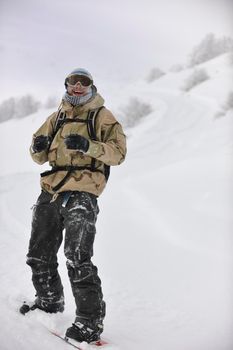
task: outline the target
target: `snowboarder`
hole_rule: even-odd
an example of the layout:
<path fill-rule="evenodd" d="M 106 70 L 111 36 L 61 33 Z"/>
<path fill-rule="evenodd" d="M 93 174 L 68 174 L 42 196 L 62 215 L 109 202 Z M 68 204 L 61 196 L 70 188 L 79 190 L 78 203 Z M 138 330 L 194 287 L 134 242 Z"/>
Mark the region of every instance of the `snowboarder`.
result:
<path fill-rule="evenodd" d="M 103 106 L 104 100 L 97 92 L 92 76 L 86 69 L 76 68 L 65 79 L 65 86 L 66 90 L 59 109 L 48 118 L 33 136 L 30 152 L 33 160 L 38 164 L 42 164 L 48 161 L 52 169 L 41 174 L 41 193 L 33 210 L 31 237 L 27 257 L 27 264 L 32 268 L 32 279 L 36 292 L 36 299 L 33 307 L 52 313 L 63 312 L 64 308 L 63 286 L 58 271 L 57 254 L 63 238 L 63 230 L 65 230 L 64 247 L 64 253 L 67 259 L 68 274 L 76 305 L 76 315 L 74 323 L 66 330 L 66 336 L 80 342 L 84 341 L 89 342 L 98 340 L 103 330 L 103 321 L 105 314 L 105 305 L 102 292 L 101 283 L 96 266 L 92 264 L 93 246 L 96 229 L 95 225 L 99 209 L 97 199 L 104 189 L 109 175 L 110 166 L 120 164 L 124 161 L 126 153 L 126 139 L 121 126 L 110 111 Z"/>

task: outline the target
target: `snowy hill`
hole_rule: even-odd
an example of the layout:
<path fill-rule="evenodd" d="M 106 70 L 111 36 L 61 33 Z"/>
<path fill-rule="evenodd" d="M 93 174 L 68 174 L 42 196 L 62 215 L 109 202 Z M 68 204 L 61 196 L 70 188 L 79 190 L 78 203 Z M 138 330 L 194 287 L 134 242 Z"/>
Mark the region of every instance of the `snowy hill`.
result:
<path fill-rule="evenodd" d="M 128 130 L 128 158 L 122 166 L 114 168 L 106 191 L 99 200 L 101 210 L 98 221 L 94 260 L 97 264 L 102 278 L 107 310 L 104 335 L 111 343 L 105 350 L 138 350 L 143 348 L 149 350 L 231 350 L 233 346 L 232 328 L 233 320 L 231 309 L 232 303 L 232 250 L 233 242 L 231 234 L 232 222 L 232 140 L 233 112 L 229 110 L 223 118 L 215 118 L 229 92 L 232 69 L 228 62 L 228 54 L 202 64 L 211 78 L 185 93 L 180 88 L 193 69 L 187 69 L 177 73 L 169 73 L 152 83 L 140 81 L 123 89 L 105 104 L 118 114 L 122 105 L 126 104 L 129 98 L 134 96 L 151 105 L 153 112 L 133 128 Z M 17 311 L 22 301 L 34 298 L 30 270 L 24 263 L 30 234 L 31 208 L 39 193 L 39 173 L 45 168 L 32 163 L 28 151 L 32 133 L 52 111 L 43 110 L 24 119 L 0 124 L 2 169 L 1 176 L 1 219 L 2 238 L 0 247 L 2 260 L 0 293 L 2 318 L 0 337 L 0 350 L 11 350 L 15 348 L 19 350 L 49 350 L 54 346 L 59 350 L 65 349 L 65 345 L 51 335 L 46 328 L 64 332 L 74 319 L 74 303 L 66 273 L 65 260 L 61 249 L 59 257 L 61 275 L 65 286 L 66 309 L 62 315 L 48 315 L 38 310 L 23 317 Z"/>

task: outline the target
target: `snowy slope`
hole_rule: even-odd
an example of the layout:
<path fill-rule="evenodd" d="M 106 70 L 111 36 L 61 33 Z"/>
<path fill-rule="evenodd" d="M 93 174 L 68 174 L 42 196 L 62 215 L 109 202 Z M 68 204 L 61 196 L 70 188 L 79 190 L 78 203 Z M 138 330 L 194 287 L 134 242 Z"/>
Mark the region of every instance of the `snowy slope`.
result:
<path fill-rule="evenodd" d="M 180 88 L 191 70 L 186 70 L 179 73 L 170 73 L 151 84 L 139 82 L 127 87 L 117 96 L 112 97 L 111 106 L 115 111 L 133 95 L 152 105 L 154 111 L 135 128 L 128 130 L 128 156 L 126 162 L 119 167 L 114 168 L 106 191 L 99 200 L 101 210 L 98 221 L 94 262 L 99 266 L 107 307 L 105 336 L 112 344 L 105 349 L 136 350 L 143 349 L 154 350 L 231 350 L 233 346 L 232 328 L 233 322 L 232 309 L 232 214 L 232 145 L 231 132 L 233 124 L 233 114 L 229 111 L 226 116 L 218 119 L 214 118 L 230 89 L 227 84 L 231 70 L 225 55 L 204 64 L 212 78 L 185 94 Z M 23 299 L 33 300 L 34 295 L 29 268 L 24 264 L 30 232 L 31 208 L 39 192 L 39 174 L 43 167 L 33 164 L 28 154 L 31 134 L 52 111 L 42 110 L 36 114 L 19 121 L 12 121 L 1 124 L 1 157 L 3 164 L 1 175 L 0 196 L 2 238 L 0 246 L 2 260 L 0 290 L 2 321 L 0 333 L 0 349 L 39 350 L 49 350 L 54 346 L 59 350 L 65 349 L 65 345 L 48 333 L 47 328 L 64 332 L 74 319 L 74 303 L 66 273 L 65 260 L 61 249 L 59 256 L 61 274 L 65 288 L 66 310 L 62 315 L 48 315 L 38 310 L 23 317 L 16 312 Z"/>

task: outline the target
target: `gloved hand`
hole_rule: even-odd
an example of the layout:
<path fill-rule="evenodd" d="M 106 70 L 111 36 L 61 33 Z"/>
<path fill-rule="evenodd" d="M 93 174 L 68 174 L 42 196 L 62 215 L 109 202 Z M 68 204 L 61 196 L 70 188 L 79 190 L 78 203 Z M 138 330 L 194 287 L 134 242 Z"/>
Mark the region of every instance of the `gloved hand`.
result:
<path fill-rule="evenodd" d="M 84 137 L 80 135 L 76 134 L 72 134 L 68 136 L 67 136 L 64 141 L 66 145 L 67 149 L 72 149 L 80 151 L 85 153 L 86 152 L 88 151 L 89 147 L 89 140 Z"/>
<path fill-rule="evenodd" d="M 37 136 L 34 140 L 32 147 L 33 152 L 38 153 L 42 151 L 47 150 L 49 147 L 51 142 L 51 138 L 49 136 L 39 135 L 41 136 Z"/>

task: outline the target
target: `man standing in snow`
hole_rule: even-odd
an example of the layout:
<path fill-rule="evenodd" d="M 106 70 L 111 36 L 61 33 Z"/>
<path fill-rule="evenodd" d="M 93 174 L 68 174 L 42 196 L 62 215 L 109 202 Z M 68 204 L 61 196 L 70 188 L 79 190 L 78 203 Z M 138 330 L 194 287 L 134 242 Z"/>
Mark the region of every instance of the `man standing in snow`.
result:
<path fill-rule="evenodd" d="M 82 68 L 77 68 L 66 77 L 65 82 L 66 91 L 58 111 L 51 115 L 33 136 L 30 152 L 33 160 L 40 165 L 48 161 L 52 169 L 41 174 L 41 183 L 42 191 L 34 207 L 31 236 L 27 258 L 27 264 L 32 268 L 32 279 L 36 292 L 35 304 L 31 309 L 38 308 L 50 313 L 63 312 L 64 305 L 63 287 L 57 269 L 57 253 L 62 241 L 62 233 L 65 228 L 64 252 L 67 259 L 67 268 L 76 305 L 76 317 L 72 326 L 67 329 L 66 336 L 80 342 L 84 341 L 89 342 L 98 340 L 103 330 L 103 321 L 105 314 L 105 305 L 102 292 L 100 279 L 96 268 L 91 261 L 93 253 L 93 244 L 96 231 L 95 225 L 98 212 L 97 198 L 103 191 L 109 175 L 109 166 L 118 165 L 124 161 L 126 153 L 126 140 L 122 128 L 110 111 L 103 106 L 104 102 L 103 98 L 98 94 L 91 75 L 88 71 Z"/>

